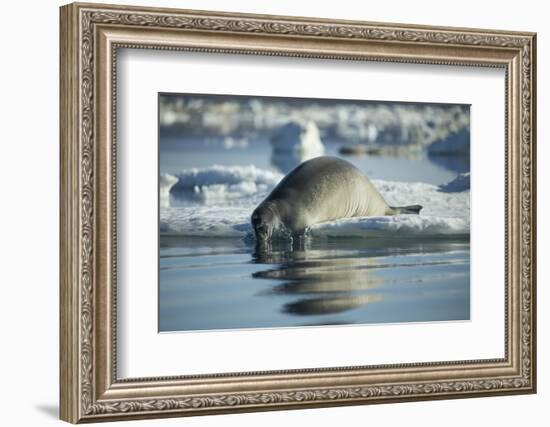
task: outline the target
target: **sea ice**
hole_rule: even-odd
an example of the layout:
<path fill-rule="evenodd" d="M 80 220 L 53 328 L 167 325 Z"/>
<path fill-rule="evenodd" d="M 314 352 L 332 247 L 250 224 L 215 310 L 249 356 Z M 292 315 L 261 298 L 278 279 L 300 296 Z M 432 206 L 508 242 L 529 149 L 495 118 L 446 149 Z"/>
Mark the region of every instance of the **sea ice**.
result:
<path fill-rule="evenodd" d="M 177 174 L 178 182 L 172 188 L 172 197 L 178 188 L 194 192 L 198 191 L 201 197 L 192 198 L 180 206 L 168 207 L 161 205 L 160 214 L 160 233 L 165 234 L 174 234 L 188 236 L 215 237 L 244 237 L 252 232 L 250 224 L 250 213 L 282 178 L 282 174 L 249 166 L 214 166 L 206 169 L 190 169 Z M 429 237 L 467 235 L 470 229 L 470 189 L 449 191 L 432 184 L 371 180 L 375 186 L 391 206 L 400 206 L 418 204 L 424 206 L 420 215 L 406 215 L 348 218 L 315 225 L 310 229 L 312 237 L 386 237 L 410 235 Z M 452 183 L 465 179 L 459 177 L 446 186 L 459 185 Z"/>

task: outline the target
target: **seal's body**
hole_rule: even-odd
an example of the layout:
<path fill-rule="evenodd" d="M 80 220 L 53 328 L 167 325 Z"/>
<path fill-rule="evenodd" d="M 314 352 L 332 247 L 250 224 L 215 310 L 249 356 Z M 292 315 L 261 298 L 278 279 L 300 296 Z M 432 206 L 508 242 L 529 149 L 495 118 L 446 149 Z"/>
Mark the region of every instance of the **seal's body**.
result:
<path fill-rule="evenodd" d="M 403 207 L 390 207 L 368 179 L 352 164 L 342 159 L 334 157 L 322 156 L 305 161 L 284 177 L 263 202 L 253 212 L 251 221 L 258 241 L 270 239 L 275 230 L 284 229 L 293 236 L 302 236 L 311 225 L 343 218 L 391 215 L 405 213 L 418 214 L 422 207 L 418 205 Z"/>

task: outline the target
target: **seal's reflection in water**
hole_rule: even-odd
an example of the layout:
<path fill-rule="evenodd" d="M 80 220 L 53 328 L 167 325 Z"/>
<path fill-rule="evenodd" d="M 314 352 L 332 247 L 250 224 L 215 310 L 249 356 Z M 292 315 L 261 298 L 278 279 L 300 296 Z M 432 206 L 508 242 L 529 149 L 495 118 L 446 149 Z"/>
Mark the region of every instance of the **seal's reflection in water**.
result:
<path fill-rule="evenodd" d="M 283 305 L 282 311 L 287 314 L 304 316 L 332 314 L 340 313 L 382 300 L 380 295 L 362 293 L 377 287 L 382 282 L 374 275 L 365 273 L 361 264 L 368 264 L 368 260 L 364 261 L 346 257 L 320 260 L 318 251 L 312 251 L 308 239 L 280 246 L 274 251 L 272 244 L 257 244 L 254 259 L 261 264 L 279 264 L 276 268 L 254 273 L 253 277 L 258 278 L 273 279 L 285 282 L 272 287 L 269 292 L 275 294 L 296 295 L 295 301 Z M 355 263 L 355 269 L 348 268 Z"/>
<path fill-rule="evenodd" d="M 262 295 L 283 295 L 292 297 L 292 301 L 282 304 L 281 311 L 285 314 L 304 317 L 311 316 L 316 317 L 318 325 L 356 323 L 356 321 L 323 321 L 321 317 L 349 312 L 360 308 L 365 314 L 371 306 L 384 302 L 388 297 L 396 301 L 403 300 L 404 293 L 393 294 L 389 288 L 417 284 L 431 279 L 422 275 L 422 266 L 443 266 L 463 263 L 462 257 L 441 259 L 433 258 L 429 254 L 453 253 L 453 247 L 446 242 L 430 242 L 426 244 L 404 241 L 396 241 L 392 244 L 378 239 L 369 242 L 359 241 L 338 242 L 338 246 L 329 244 L 323 248 L 312 248 L 308 239 L 292 243 L 265 243 L 257 244 L 253 256 L 254 262 L 271 267 L 252 273 L 254 279 L 265 279 L 276 283 L 267 290 L 261 291 Z M 404 274 L 393 274 L 396 269 L 408 271 Z M 417 261 L 418 256 L 426 259 Z M 454 292 L 452 287 L 447 291 Z"/>

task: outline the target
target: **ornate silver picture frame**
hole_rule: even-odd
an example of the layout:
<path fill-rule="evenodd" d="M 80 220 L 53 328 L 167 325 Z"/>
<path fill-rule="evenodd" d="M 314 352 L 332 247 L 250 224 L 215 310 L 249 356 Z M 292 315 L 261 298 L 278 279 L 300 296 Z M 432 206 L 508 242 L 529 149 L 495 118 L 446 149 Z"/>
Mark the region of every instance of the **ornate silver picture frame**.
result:
<path fill-rule="evenodd" d="M 532 33 L 345 21 L 76 3 L 61 7 L 60 68 L 61 203 L 60 208 L 60 418 L 72 423 L 269 410 L 531 393 L 536 392 L 536 115 L 536 35 Z M 505 100 L 505 174 L 501 177 L 505 188 L 504 271 L 504 337 L 502 358 L 319 368 L 275 370 L 166 377 L 120 378 L 117 374 L 117 266 L 117 184 L 116 117 L 117 56 L 120 49 L 144 49 L 240 55 L 252 55 L 340 60 L 501 68 L 506 76 L 502 96 Z"/>

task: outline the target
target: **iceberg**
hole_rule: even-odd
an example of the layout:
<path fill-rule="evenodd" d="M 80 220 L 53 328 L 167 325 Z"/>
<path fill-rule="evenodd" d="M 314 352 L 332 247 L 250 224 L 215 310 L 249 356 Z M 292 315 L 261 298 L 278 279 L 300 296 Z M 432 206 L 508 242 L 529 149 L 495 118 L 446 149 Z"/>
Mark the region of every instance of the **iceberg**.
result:
<path fill-rule="evenodd" d="M 263 170 L 252 165 L 248 166 L 227 166 L 215 165 L 208 168 L 192 168 L 176 174 L 177 181 L 171 188 L 171 197 L 177 201 L 196 201 L 208 205 L 225 204 L 229 203 L 236 204 L 247 204 L 258 200 L 259 195 L 265 194 L 267 190 L 272 188 L 284 177 L 280 173 L 268 170 Z"/>
<path fill-rule="evenodd" d="M 166 208 L 170 206 L 170 192 L 173 186 L 178 182 L 178 178 L 172 175 L 168 174 L 161 174 L 159 180 L 159 202 L 161 208 Z"/>
<path fill-rule="evenodd" d="M 470 190 L 470 173 L 465 173 L 459 174 L 456 178 L 449 182 L 443 185 L 439 185 L 439 190 L 443 192 L 449 192 L 447 193 L 456 192 L 460 192 Z"/>
<path fill-rule="evenodd" d="M 272 148 L 271 163 L 283 173 L 287 173 L 304 161 L 325 154 L 325 148 L 320 137 L 320 133 L 316 124 L 312 121 L 307 122 L 291 121 L 275 130 L 270 140 Z"/>

